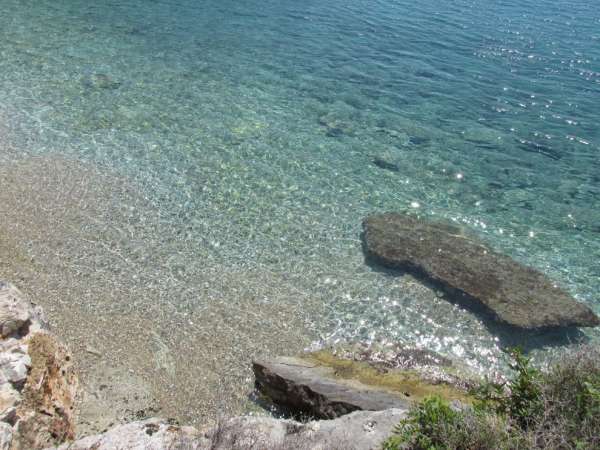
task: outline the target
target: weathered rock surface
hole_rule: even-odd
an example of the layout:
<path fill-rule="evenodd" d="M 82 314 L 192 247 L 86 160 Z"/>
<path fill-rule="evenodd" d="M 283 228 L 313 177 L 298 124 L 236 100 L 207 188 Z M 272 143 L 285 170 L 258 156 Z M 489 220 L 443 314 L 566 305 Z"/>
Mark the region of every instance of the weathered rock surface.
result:
<path fill-rule="evenodd" d="M 18 289 L 11 284 L 0 280 L 0 338 L 6 338 L 10 336 L 22 337 L 30 333 L 46 328 L 47 325 L 41 308 L 26 300 Z"/>
<path fill-rule="evenodd" d="M 390 410 L 370 412 L 359 411 L 337 419 L 303 423 L 290 420 L 282 420 L 269 417 L 247 416 L 237 417 L 227 420 L 212 428 L 202 432 L 190 427 L 179 427 L 160 419 L 154 419 L 117 426 L 103 434 L 87 437 L 71 443 L 64 444 L 51 450 L 166 450 L 175 449 L 198 450 L 368 450 L 380 448 L 381 444 L 391 433 L 393 428 L 405 415 L 404 410 L 390 409 Z"/>
<path fill-rule="evenodd" d="M 46 333 L 35 333 L 27 342 L 29 354 L 31 358 L 31 367 L 22 392 L 23 399 L 16 412 L 17 419 L 14 427 L 13 448 L 31 449 L 40 448 L 74 438 L 75 434 L 74 425 L 74 405 L 77 392 L 77 378 L 71 362 L 71 357 L 66 348 L 51 335 Z"/>
<path fill-rule="evenodd" d="M 280 420 L 267 417 L 239 417 L 231 419 L 205 434 L 211 443 L 211 448 L 222 450 L 230 449 L 235 450 L 249 449 L 284 450 L 373 450 L 381 448 L 382 442 L 390 436 L 395 425 L 405 417 L 405 411 L 401 409 L 390 409 L 382 411 L 357 411 L 333 420 L 325 420 L 302 423 L 289 420 Z"/>
<path fill-rule="evenodd" d="M 332 369 L 316 361 L 292 357 L 280 357 L 275 359 L 252 362 L 258 390 L 275 403 L 289 409 L 296 415 L 303 414 L 317 418 L 328 419 L 336 418 L 354 411 L 361 410 L 373 411 L 397 408 L 404 410 L 408 409 L 409 403 L 401 394 L 374 388 L 355 380 L 336 379 Z"/>
<path fill-rule="evenodd" d="M 0 342 L 0 449 L 35 449 L 63 442 L 74 437 L 73 404 L 76 396 L 77 379 L 70 361 L 71 357 L 66 348 L 49 333 L 41 309 L 26 300 L 14 286 L 0 281 L 0 327 L 2 336 Z"/>
<path fill-rule="evenodd" d="M 161 419 L 150 419 L 117 426 L 102 434 L 90 436 L 71 442 L 60 445 L 57 450 L 125 450 L 165 450 L 178 449 L 185 450 L 208 449 L 208 440 L 202 437 L 198 431 L 191 427 L 181 427 L 173 425 Z"/>
<path fill-rule="evenodd" d="M 448 224 L 431 222 L 407 215 L 389 213 L 370 216 L 363 221 L 365 249 L 368 257 L 383 265 L 412 272 L 431 281 L 460 296 L 465 305 L 482 305 L 490 310 L 498 320 L 520 328 L 529 329 L 569 326 L 598 326 L 600 321 L 590 308 L 580 303 L 540 272 L 517 262 L 492 250 L 477 238 L 464 235 L 459 228 Z"/>
<path fill-rule="evenodd" d="M 9 450 L 12 442 L 12 427 L 8 423 L 4 422 L 0 422 L 0 450 Z"/>

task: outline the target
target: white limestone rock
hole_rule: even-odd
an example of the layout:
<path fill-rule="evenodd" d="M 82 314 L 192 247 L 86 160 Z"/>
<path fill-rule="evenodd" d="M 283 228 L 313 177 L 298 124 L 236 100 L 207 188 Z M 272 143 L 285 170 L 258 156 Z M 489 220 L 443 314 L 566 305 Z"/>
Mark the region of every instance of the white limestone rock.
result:
<path fill-rule="evenodd" d="M 117 426 L 102 434 L 91 436 L 47 450 L 115 450 L 125 449 L 136 450 L 167 450 L 171 449 L 202 450 L 368 450 L 380 449 L 382 443 L 392 432 L 394 426 L 405 416 L 406 412 L 400 409 L 391 409 L 382 411 L 358 411 L 337 419 L 304 423 L 261 416 L 245 416 L 231 418 L 204 432 L 188 427 L 178 427 L 160 419 L 154 419 Z"/>
<path fill-rule="evenodd" d="M 31 359 L 27 352 L 27 347 L 24 345 L 17 345 L 6 351 L 0 353 L 0 386 L 6 383 L 10 383 L 13 385 L 21 386 L 26 380 L 31 363 Z"/>
<path fill-rule="evenodd" d="M 4 383 L 0 388 L 0 421 L 2 422 L 13 423 L 16 418 L 16 409 L 22 399 L 22 397 L 20 393 L 7 383 Z"/>
<path fill-rule="evenodd" d="M 12 427 L 8 424 L 4 422 L 0 422 L 0 450 L 7 450 L 11 449 L 12 439 Z"/>
<path fill-rule="evenodd" d="M 364 450 L 379 449 L 386 438 L 390 436 L 395 425 L 402 419 L 406 417 L 406 411 L 402 409 L 389 409 L 381 411 L 357 411 L 333 420 L 325 420 L 303 423 L 266 417 L 251 417 L 247 416 L 232 418 L 206 434 L 212 444 L 208 448 L 212 450 L 276 450 Z"/>
<path fill-rule="evenodd" d="M 47 325 L 41 308 L 26 300 L 21 292 L 12 284 L 0 281 L 0 337 L 5 338 L 11 336 L 21 336 L 47 328 Z"/>
<path fill-rule="evenodd" d="M 160 419 L 149 419 L 144 421 L 135 422 L 115 427 L 102 434 L 89 436 L 73 442 L 63 444 L 52 450 L 86 450 L 90 449 L 101 450 L 116 450 L 120 449 L 137 450 L 163 450 L 179 448 L 189 450 L 208 449 L 207 440 L 202 438 L 196 429 L 189 427 L 182 427 L 171 425 Z"/>

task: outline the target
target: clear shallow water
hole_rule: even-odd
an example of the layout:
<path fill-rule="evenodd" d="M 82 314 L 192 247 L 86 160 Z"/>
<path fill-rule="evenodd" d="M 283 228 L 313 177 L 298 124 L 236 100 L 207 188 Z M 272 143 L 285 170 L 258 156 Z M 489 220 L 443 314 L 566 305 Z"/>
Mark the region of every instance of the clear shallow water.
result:
<path fill-rule="evenodd" d="M 160 323 L 172 352 L 181 344 L 168 329 L 193 313 L 202 317 L 185 325 L 192 337 L 205 333 L 210 320 L 201 314 L 235 278 L 224 300 L 244 303 L 221 313 L 231 327 L 212 332 L 217 340 L 243 320 L 246 330 L 240 332 L 238 360 L 248 356 L 254 331 L 279 336 L 282 328 L 260 315 L 265 304 L 282 306 L 302 329 L 298 343 L 344 339 L 399 340 L 463 358 L 482 371 L 501 366 L 502 341 L 473 314 L 454 307 L 406 277 L 393 277 L 364 265 L 359 236 L 361 218 L 374 211 L 409 210 L 457 221 L 484 237 L 498 249 L 544 271 L 600 313 L 600 108 L 600 14 L 592 1 L 539 1 L 525 7 L 521 2 L 468 1 L 368 1 L 293 2 L 289 1 L 135 1 L 109 2 L 0 0 L 0 107 L 9 120 L 12 140 L 22 147 L 43 155 L 62 154 L 119 174 L 139 186 L 145 200 L 122 199 L 130 207 L 89 222 L 104 230 L 139 223 L 143 211 L 151 211 L 161 227 L 137 226 L 134 237 L 104 237 L 122 257 L 109 263 L 122 277 L 119 289 L 129 282 L 138 296 L 136 312 L 166 316 Z M 104 266 L 95 260 L 76 266 L 79 273 L 104 273 Z M 537 344 L 536 355 L 545 358 L 547 338 L 526 337 Z M 105 308 L 131 314 L 131 304 L 117 302 Z M 68 256 L 77 261 L 91 257 L 74 246 Z M 390 172 L 372 163 L 377 157 L 398 167 Z M 101 291 L 108 275 L 86 286 Z M 94 310 L 93 300 L 79 300 L 81 309 Z M 598 330 L 585 330 L 583 337 L 599 340 Z M 256 352 L 275 351 L 266 341 Z M 219 281 L 219 269 L 231 271 Z M 137 281 L 123 276 L 140 273 Z"/>

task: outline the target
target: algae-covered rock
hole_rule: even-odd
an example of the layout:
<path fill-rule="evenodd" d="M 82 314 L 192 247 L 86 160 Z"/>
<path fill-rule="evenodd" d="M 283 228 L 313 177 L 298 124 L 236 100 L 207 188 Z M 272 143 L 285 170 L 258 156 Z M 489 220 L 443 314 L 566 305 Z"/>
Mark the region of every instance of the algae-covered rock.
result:
<path fill-rule="evenodd" d="M 323 363 L 337 368 L 339 375 L 345 372 L 359 372 L 353 376 L 375 376 L 375 384 L 390 383 L 395 378 L 399 380 L 416 380 L 416 386 L 420 386 L 424 394 L 435 393 L 453 399 L 458 399 L 471 390 L 481 381 L 479 375 L 474 374 L 470 368 L 461 362 L 450 359 L 428 349 L 408 346 L 399 343 L 382 345 L 375 343 L 359 343 L 342 343 L 332 347 L 307 354 L 308 358 L 317 359 Z M 436 388 L 434 393 L 424 387 L 431 386 L 449 386 L 447 390 Z"/>
<path fill-rule="evenodd" d="M 389 213 L 370 216 L 363 222 L 365 249 L 368 257 L 383 265 L 412 272 L 437 284 L 457 295 L 465 305 L 483 306 L 493 312 L 496 319 L 514 326 L 527 329 L 575 326 L 598 326 L 600 321 L 590 308 L 579 302 L 539 271 L 523 265 L 504 255 L 497 253 L 476 237 L 464 235 L 459 228 L 445 223 L 432 222 L 408 215 Z"/>
<path fill-rule="evenodd" d="M 269 400 L 289 411 L 293 415 L 305 415 L 318 418 L 334 418 L 358 410 L 381 410 L 392 408 L 407 410 L 412 402 L 421 400 L 427 396 L 436 394 L 448 399 L 469 402 L 467 387 L 451 383 L 441 377 L 437 379 L 423 377 L 417 370 L 382 366 L 371 361 L 359 360 L 338 355 L 330 350 L 324 350 L 305 354 L 298 357 L 281 357 L 253 362 L 257 389 Z"/>

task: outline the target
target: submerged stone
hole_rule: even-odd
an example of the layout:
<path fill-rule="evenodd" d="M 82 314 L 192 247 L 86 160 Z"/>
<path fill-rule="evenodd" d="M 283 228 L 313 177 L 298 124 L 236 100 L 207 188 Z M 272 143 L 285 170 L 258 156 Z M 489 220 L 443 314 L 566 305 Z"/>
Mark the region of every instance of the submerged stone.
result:
<path fill-rule="evenodd" d="M 396 164 L 383 158 L 379 157 L 374 157 L 372 160 L 373 164 L 378 167 L 382 169 L 388 170 L 394 172 L 399 172 L 400 170 L 399 166 Z"/>
<path fill-rule="evenodd" d="M 320 116 L 318 120 L 319 124 L 325 128 L 326 135 L 330 137 L 338 137 L 344 135 L 353 135 L 353 129 L 351 124 L 349 120 L 340 118 L 336 114 L 331 113 Z"/>
<path fill-rule="evenodd" d="M 121 83 L 112 79 L 110 76 L 102 73 L 94 73 L 84 78 L 83 81 L 84 86 L 91 89 L 104 89 L 111 90 L 118 89 L 121 85 Z"/>
<path fill-rule="evenodd" d="M 405 270 L 427 279 L 462 297 L 463 303 L 469 306 L 483 306 L 493 312 L 497 320 L 520 328 L 529 329 L 575 326 L 598 326 L 600 321 L 591 309 L 579 302 L 538 270 L 523 265 L 504 255 L 497 253 L 477 238 L 464 235 L 459 228 L 449 224 L 432 222 L 407 215 L 390 213 L 370 216 L 363 221 L 365 250 L 368 257 L 385 266 Z"/>

